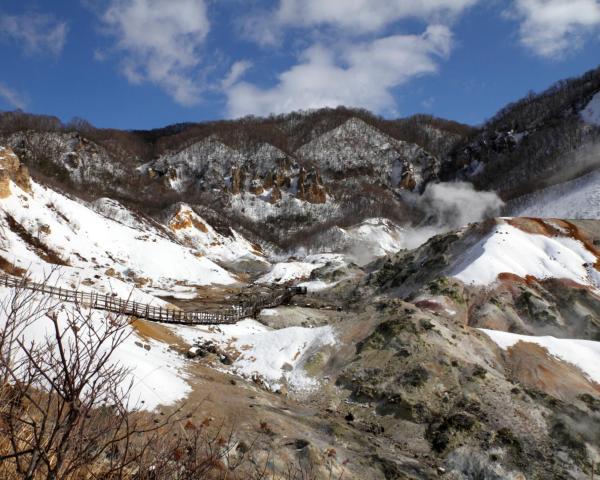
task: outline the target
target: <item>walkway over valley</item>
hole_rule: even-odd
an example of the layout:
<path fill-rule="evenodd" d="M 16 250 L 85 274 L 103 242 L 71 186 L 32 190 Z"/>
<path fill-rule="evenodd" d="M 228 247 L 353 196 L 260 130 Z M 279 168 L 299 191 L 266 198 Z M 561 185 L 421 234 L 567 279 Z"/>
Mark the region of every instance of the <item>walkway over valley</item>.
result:
<path fill-rule="evenodd" d="M 300 293 L 306 293 L 306 289 L 299 287 L 286 288 L 280 287 L 269 294 L 259 296 L 253 301 L 245 301 L 234 306 L 224 307 L 223 311 L 215 312 L 202 311 L 186 312 L 178 309 L 161 307 L 119 298 L 115 294 L 111 295 L 67 289 L 34 282 L 6 275 L 0 275 L 0 286 L 25 289 L 50 296 L 88 308 L 106 311 L 121 315 L 132 316 L 150 321 L 175 324 L 193 325 L 232 324 L 249 317 L 256 317 L 263 308 L 272 308 L 289 302 L 293 295 Z"/>

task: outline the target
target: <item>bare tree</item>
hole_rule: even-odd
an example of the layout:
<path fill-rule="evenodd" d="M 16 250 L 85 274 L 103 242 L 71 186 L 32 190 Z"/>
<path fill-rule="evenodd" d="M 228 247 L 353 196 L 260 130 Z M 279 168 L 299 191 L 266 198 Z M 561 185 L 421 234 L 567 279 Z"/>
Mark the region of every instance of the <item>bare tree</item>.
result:
<path fill-rule="evenodd" d="M 0 306 L 1 323 L 0 334 L 0 437 L 0 473 L 26 479 L 69 479 L 83 474 L 122 477 L 125 471 L 145 450 L 157 430 L 166 424 L 170 417 L 159 424 L 142 425 L 129 410 L 128 400 L 131 384 L 127 370 L 110 359 L 128 335 L 127 320 L 123 315 L 111 315 L 102 320 L 92 312 L 77 304 L 66 307 L 43 298 L 23 286 L 15 288 L 12 293 Z"/>

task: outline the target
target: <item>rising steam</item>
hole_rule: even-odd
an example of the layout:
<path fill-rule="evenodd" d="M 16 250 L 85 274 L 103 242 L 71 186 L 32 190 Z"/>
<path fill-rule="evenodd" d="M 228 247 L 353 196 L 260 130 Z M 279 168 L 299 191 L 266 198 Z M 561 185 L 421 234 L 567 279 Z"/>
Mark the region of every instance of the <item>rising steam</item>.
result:
<path fill-rule="evenodd" d="M 435 235 L 457 229 L 465 225 L 499 215 L 504 203 L 495 192 L 477 191 L 471 183 L 465 182 L 449 182 L 428 185 L 423 195 L 414 200 L 418 208 L 424 212 L 424 221 L 420 226 L 406 229 L 406 248 L 415 248 Z"/>

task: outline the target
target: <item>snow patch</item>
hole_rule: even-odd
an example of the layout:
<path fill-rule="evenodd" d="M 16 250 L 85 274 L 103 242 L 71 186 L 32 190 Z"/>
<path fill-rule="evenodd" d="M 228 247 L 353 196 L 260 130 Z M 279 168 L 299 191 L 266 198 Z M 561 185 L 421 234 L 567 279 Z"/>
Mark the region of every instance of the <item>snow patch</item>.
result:
<path fill-rule="evenodd" d="M 594 96 L 583 111 L 581 113 L 583 120 L 587 123 L 595 125 L 600 127 L 600 91 L 594 95 Z"/>
<path fill-rule="evenodd" d="M 313 271 L 330 263 L 338 263 L 343 266 L 348 263 L 344 256 L 340 254 L 315 254 L 306 256 L 303 261 L 293 261 L 276 263 L 270 271 L 258 279 L 256 283 L 266 283 L 285 284 L 297 280 L 308 279 Z"/>
<path fill-rule="evenodd" d="M 573 180 L 567 181 L 512 200 L 509 204 L 510 215 L 523 216 L 545 218 L 586 219 L 600 219 L 600 171 L 595 171 Z"/>
<path fill-rule="evenodd" d="M 334 329 L 330 326 L 314 328 L 292 327 L 276 330 L 271 329 L 254 320 L 248 319 L 235 324 L 207 327 L 169 326 L 172 330 L 190 344 L 203 340 L 211 340 L 225 349 L 233 349 L 240 354 L 230 367 L 231 371 L 245 378 L 252 379 L 258 377 L 270 390 L 277 391 L 285 384 L 292 390 L 299 392 L 311 391 L 318 386 L 318 380 L 307 374 L 304 367 L 314 354 L 324 347 L 335 345 L 337 341 Z"/>
<path fill-rule="evenodd" d="M 487 335 L 502 349 L 506 350 L 513 346 L 519 342 L 531 343 L 536 344 L 547 349 L 550 354 L 563 361 L 574 365 L 584 372 L 592 381 L 600 383 L 600 342 L 575 339 L 561 339 L 550 336 L 537 337 L 492 330 L 479 329 Z"/>
<path fill-rule="evenodd" d="M 599 272 L 589 265 L 596 264 L 597 258 L 579 240 L 566 237 L 552 237 L 527 233 L 506 223 L 500 223 L 493 231 L 464 253 L 460 261 L 453 270 L 452 276 L 467 284 L 488 285 L 496 281 L 500 273 L 511 273 L 521 277 L 532 276 L 538 279 L 553 278 L 566 279 L 596 288 L 600 287 Z"/>

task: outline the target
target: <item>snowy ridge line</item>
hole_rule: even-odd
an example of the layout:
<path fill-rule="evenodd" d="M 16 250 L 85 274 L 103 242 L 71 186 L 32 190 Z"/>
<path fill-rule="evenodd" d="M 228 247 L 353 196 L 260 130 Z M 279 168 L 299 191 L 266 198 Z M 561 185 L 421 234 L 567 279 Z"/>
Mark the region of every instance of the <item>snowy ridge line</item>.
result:
<path fill-rule="evenodd" d="M 273 308 L 288 302 L 295 293 L 302 293 L 302 289 L 294 288 L 286 288 L 264 296 L 253 302 L 243 302 L 238 305 L 229 307 L 222 312 L 189 312 L 153 306 L 143 303 L 121 299 L 114 294 L 110 295 L 91 293 L 57 287 L 31 282 L 26 279 L 17 279 L 8 275 L 0 275 L 0 286 L 12 288 L 23 288 L 44 294 L 57 297 L 62 300 L 96 310 L 103 310 L 121 315 L 125 315 L 156 322 L 164 323 L 190 325 L 234 324 L 247 317 L 255 318 L 263 308 Z"/>

